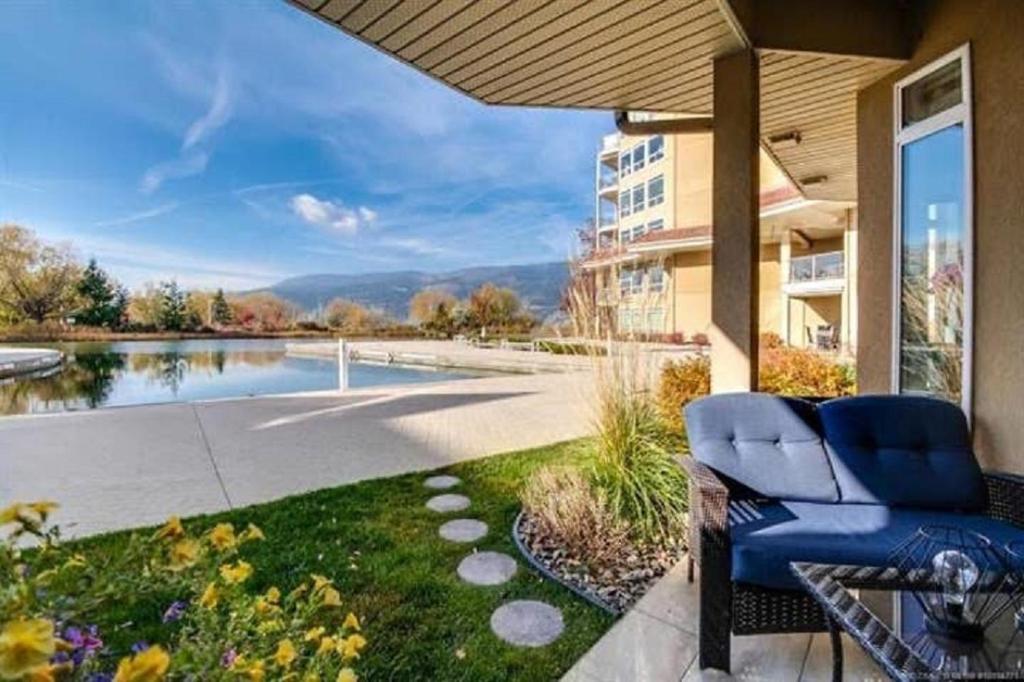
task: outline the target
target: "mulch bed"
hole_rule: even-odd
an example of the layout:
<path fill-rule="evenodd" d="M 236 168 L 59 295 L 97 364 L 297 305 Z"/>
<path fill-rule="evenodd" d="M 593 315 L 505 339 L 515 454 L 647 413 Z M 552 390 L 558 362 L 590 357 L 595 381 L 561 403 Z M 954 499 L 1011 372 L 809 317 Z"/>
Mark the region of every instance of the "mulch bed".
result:
<path fill-rule="evenodd" d="M 515 530 L 522 548 L 531 555 L 532 559 L 555 578 L 608 610 L 618 614 L 626 611 L 649 590 L 652 585 L 682 559 L 686 549 L 682 540 L 671 540 L 661 544 L 634 547 L 633 551 L 625 553 L 615 565 L 597 568 L 588 566 L 583 557 L 571 556 L 556 538 L 546 536 L 537 524 L 524 512 L 518 517 Z"/>

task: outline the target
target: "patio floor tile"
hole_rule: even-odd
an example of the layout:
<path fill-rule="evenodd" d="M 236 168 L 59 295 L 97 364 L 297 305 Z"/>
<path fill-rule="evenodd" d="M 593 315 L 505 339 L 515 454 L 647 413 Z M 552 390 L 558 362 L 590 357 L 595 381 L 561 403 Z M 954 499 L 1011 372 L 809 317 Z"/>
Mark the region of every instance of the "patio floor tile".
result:
<path fill-rule="evenodd" d="M 843 635 L 844 679 L 849 682 L 879 682 L 889 679 L 866 653 L 852 640 L 847 636 Z M 827 634 L 814 634 L 811 646 L 800 682 L 815 682 L 819 680 L 831 680 L 832 658 L 831 645 Z"/>
<path fill-rule="evenodd" d="M 695 636 L 639 611 L 633 610 L 621 619 L 580 661 L 578 667 L 597 682 L 674 682 L 680 679 L 697 654 L 697 640 Z"/>
<path fill-rule="evenodd" d="M 684 682 L 735 680 L 746 682 L 772 682 L 797 681 L 800 676 L 810 643 L 810 635 L 804 634 L 775 635 L 732 637 L 731 676 L 716 670 L 700 670 L 695 661 L 684 678 Z M 829 680 L 828 676 L 814 679 Z"/>
<path fill-rule="evenodd" d="M 652 587 L 648 593 L 636 603 L 634 609 L 675 626 L 687 632 L 695 634 L 698 632 L 699 615 L 699 591 L 697 582 L 689 583 L 687 579 L 687 560 L 680 562 Z"/>

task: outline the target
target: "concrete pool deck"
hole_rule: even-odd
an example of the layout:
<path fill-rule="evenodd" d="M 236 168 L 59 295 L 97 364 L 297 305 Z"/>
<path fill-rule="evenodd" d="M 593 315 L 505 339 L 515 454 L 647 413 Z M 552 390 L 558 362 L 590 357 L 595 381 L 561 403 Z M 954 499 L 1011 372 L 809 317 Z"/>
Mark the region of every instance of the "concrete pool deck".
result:
<path fill-rule="evenodd" d="M 64 356 L 60 351 L 49 349 L 13 347 L 0 347 L 0 380 L 21 375 L 53 368 L 60 364 Z"/>
<path fill-rule="evenodd" d="M 459 461 L 576 438 L 588 433 L 591 375 L 588 371 L 491 377 L 405 386 L 385 386 L 350 391 L 103 409 L 48 415 L 0 417 L 0 505 L 16 500 L 52 499 L 63 505 L 55 517 L 72 537 L 158 523 L 168 516 L 212 512 L 362 480 L 436 468 Z"/>

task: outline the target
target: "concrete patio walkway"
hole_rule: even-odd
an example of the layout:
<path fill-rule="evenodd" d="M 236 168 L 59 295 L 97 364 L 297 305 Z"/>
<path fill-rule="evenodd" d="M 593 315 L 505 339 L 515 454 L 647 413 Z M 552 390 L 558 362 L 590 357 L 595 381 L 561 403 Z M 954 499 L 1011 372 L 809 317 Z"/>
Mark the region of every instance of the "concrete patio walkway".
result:
<path fill-rule="evenodd" d="M 827 634 L 799 634 L 760 636 L 732 638 L 732 676 L 711 670 L 700 671 L 696 661 L 699 603 L 698 584 L 687 582 L 685 561 L 679 564 L 663 578 L 562 678 L 562 682 L 688 682 L 736 679 L 746 682 L 827 682 L 831 680 L 832 662 L 830 643 Z M 848 638 L 844 637 L 844 680 L 851 682 L 880 682 L 889 678 Z"/>
<path fill-rule="evenodd" d="M 589 419 L 586 408 L 590 374 L 577 372 L 561 374 L 519 375 L 316 394 L 118 408 L 63 414 L 0 418 L 0 504 L 13 500 L 54 499 L 63 505 L 56 518 L 74 536 L 158 523 L 168 516 L 211 512 L 270 500 L 315 489 L 443 466 L 451 463 L 512 450 L 538 446 L 585 435 Z"/>

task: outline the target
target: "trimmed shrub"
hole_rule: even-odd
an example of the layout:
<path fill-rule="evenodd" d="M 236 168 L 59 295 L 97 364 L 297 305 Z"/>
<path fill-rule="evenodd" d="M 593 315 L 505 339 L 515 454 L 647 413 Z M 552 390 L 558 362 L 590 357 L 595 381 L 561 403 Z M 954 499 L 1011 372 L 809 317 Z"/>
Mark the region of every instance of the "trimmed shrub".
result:
<path fill-rule="evenodd" d="M 657 405 L 660 416 L 672 432 L 679 433 L 683 430 L 682 415 L 682 408 L 693 400 L 710 393 L 710 357 L 701 355 L 676 362 L 669 362 L 663 367 L 657 391 Z"/>

